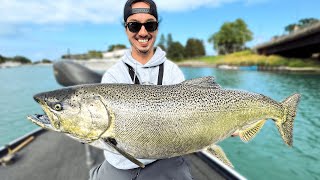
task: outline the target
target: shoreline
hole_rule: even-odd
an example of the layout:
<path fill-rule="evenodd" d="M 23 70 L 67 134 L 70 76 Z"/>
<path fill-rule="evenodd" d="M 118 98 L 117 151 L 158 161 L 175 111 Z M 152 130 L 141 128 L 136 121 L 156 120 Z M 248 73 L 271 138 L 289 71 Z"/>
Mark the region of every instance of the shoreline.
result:
<path fill-rule="evenodd" d="M 4 63 L 0 64 L 0 69 L 14 68 L 16 67 L 31 66 L 48 66 L 54 64 L 52 63 L 43 63 L 31 64 L 15 63 L 9 62 L 11 63 Z"/>
<path fill-rule="evenodd" d="M 246 66 L 223 65 L 220 65 L 208 63 L 201 61 L 183 61 L 181 62 L 176 62 L 176 64 L 180 67 L 207 68 L 214 68 L 226 70 L 232 70 L 259 71 L 280 72 L 290 72 L 311 73 L 320 73 L 320 67 L 299 67 L 277 66 L 260 66 L 256 65 Z M 100 61 L 98 62 L 92 61 L 88 61 L 90 62 L 78 62 L 81 64 L 91 69 L 96 70 L 96 68 L 99 70 L 105 70 L 113 64 L 116 62 L 108 62 L 107 65 L 102 65 L 105 63 Z M 5 63 L 0 64 L 0 69 L 12 68 L 24 66 L 46 66 L 54 64 L 52 63 L 48 63 L 28 64 L 27 64 L 7 62 Z"/>
<path fill-rule="evenodd" d="M 216 68 L 226 70 L 238 70 L 257 71 L 262 71 L 281 72 L 294 72 L 313 73 L 320 73 L 320 68 L 316 67 L 298 67 L 278 66 L 260 66 L 256 65 L 246 66 L 240 66 L 224 65 L 220 65 L 212 64 L 201 61 L 186 61 L 182 62 L 178 62 L 177 65 L 181 67 L 195 67 L 193 68 L 201 67 Z"/>
<path fill-rule="evenodd" d="M 23 65 L 22 63 L 14 62 L 5 62 L 0 64 L 0 69 L 4 68 L 8 68 L 17 67 Z"/>

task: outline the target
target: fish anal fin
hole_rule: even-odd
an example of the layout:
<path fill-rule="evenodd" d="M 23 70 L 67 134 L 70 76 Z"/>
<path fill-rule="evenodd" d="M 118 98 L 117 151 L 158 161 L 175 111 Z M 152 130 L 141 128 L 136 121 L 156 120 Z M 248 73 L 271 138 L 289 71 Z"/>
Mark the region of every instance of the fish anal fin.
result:
<path fill-rule="evenodd" d="M 241 130 L 239 130 L 239 136 L 242 141 L 247 143 L 248 142 L 256 136 L 257 134 L 262 128 L 266 121 L 267 120 L 261 120 L 257 122 L 245 129 Z"/>
<path fill-rule="evenodd" d="M 210 76 L 206 76 L 208 77 L 204 77 L 188 80 L 187 80 L 181 83 L 182 84 L 189 85 L 193 85 L 205 87 L 209 87 L 217 89 L 221 89 L 221 86 L 215 82 L 215 81 L 214 77 Z"/>
<path fill-rule="evenodd" d="M 145 165 L 131 155 L 118 147 L 117 148 L 117 143 L 115 139 L 109 138 L 108 138 L 104 141 L 102 142 L 104 142 L 113 148 L 118 152 L 129 160 L 133 163 L 137 165 L 142 168 L 146 167 L 145 166 Z"/>
<path fill-rule="evenodd" d="M 234 167 L 229 159 L 228 159 L 223 150 L 220 146 L 214 144 L 205 149 L 205 151 L 211 154 L 221 161 L 228 166 L 234 168 Z"/>

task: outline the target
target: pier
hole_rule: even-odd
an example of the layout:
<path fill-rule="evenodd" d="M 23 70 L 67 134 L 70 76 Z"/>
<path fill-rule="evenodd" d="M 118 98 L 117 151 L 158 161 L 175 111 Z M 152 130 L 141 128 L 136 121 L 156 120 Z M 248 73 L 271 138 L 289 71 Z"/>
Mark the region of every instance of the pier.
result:
<path fill-rule="evenodd" d="M 314 54 L 320 54 L 320 23 L 316 23 L 306 28 L 299 30 L 287 35 L 281 37 L 275 38 L 269 42 L 259 45 L 253 48 L 260 54 L 265 55 L 270 55 L 275 54 L 287 57 L 304 58 L 310 58 Z"/>

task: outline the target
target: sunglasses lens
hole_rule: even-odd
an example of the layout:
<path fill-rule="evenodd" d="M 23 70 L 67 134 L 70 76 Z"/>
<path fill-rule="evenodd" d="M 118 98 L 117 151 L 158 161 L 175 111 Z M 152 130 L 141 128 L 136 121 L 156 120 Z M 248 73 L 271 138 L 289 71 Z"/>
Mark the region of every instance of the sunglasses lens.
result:
<path fill-rule="evenodd" d="M 144 24 L 145 27 L 148 32 L 152 32 L 156 30 L 157 30 L 158 26 L 158 22 L 148 22 Z"/>
<path fill-rule="evenodd" d="M 127 25 L 129 30 L 132 32 L 137 33 L 135 32 L 139 32 L 142 26 L 142 24 L 137 22 L 129 22 Z"/>
<path fill-rule="evenodd" d="M 158 26 L 158 22 L 149 22 L 142 24 L 143 23 L 135 22 L 131 22 L 127 23 L 127 26 L 130 31 L 134 33 L 135 33 L 139 32 L 142 26 L 143 25 L 144 25 L 145 29 L 149 32 L 153 32 L 157 30 Z"/>

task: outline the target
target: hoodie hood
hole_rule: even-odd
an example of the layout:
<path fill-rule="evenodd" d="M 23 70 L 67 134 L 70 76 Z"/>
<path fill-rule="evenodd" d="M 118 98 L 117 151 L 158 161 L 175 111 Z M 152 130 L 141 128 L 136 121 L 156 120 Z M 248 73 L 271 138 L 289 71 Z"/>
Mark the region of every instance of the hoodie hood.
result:
<path fill-rule="evenodd" d="M 153 56 L 147 63 L 143 65 L 139 62 L 135 60 L 132 56 L 132 49 L 126 51 L 124 56 L 122 59 L 123 62 L 129 65 L 134 68 L 136 67 L 143 68 L 147 68 L 157 66 L 165 62 L 166 58 L 166 53 L 159 47 L 157 47 Z"/>

